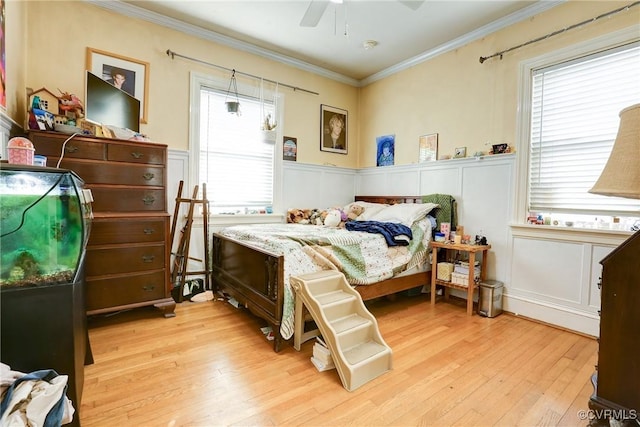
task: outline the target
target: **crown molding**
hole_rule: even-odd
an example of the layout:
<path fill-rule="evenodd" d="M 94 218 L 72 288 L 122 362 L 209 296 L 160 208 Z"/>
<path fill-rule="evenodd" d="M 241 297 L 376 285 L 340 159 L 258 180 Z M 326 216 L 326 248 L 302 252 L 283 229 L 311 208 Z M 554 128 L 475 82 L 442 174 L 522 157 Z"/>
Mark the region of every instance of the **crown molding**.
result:
<path fill-rule="evenodd" d="M 172 29 L 206 40 L 269 59 L 343 83 L 358 87 L 360 81 L 343 75 L 273 51 L 245 42 L 172 18 L 117 0 L 82 0 L 87 3 L 130 17 L 139 19 Z"/>
<path fill-rule="evenodd" d="M 566 2 L 568 0 L 549 0 L 547 1 L 540 1 L 526 8 L 520 10 L 497 20 L 457 38 L 390 67 L 372 75 L 364 79 L 360 80 L 360 86 L 365 86 L 374 82 L 382 79 L 436 57 L 447 52 L 452 51 L 495 32 L 539 14 Z"/>
<path fill-rule="evenodd" d="M 514 24 L 566 2 L 568 0 L 543 0 L 455 39 L 392 66 L 361 80 L 355 79 L 267 49 L 245 42 L 172 18 L 117 0 L 83 0 L 84 2 L 127 16 L 139 19 L 179 31 L 192 36 L 207 40 L 278 62 L 339 82 L 356 87 L 362 87 L 402 71 L 450 51 L 456 49 L 506 27 Z"/>

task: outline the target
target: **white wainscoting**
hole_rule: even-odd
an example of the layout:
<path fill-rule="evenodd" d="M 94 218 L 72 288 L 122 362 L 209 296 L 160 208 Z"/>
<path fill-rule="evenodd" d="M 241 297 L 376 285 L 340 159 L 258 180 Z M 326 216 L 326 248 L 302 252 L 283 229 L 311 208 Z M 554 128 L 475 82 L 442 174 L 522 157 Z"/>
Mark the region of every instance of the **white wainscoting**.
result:
<path fill-rule="evenodd" d="M 503 301 L 505 310 L 592 336 L 599 336 L 599 324 L 600 292 L 598 286 L 601 270 L 599 261 L 628 237 L 630 233 L 614 231 L 569 229 L 562 227 L 512 225 L 513 234 L 508 293 Z"/>
<path fill-rule="evenodd" d="M 343 206 L 352 201 L 355 195 L 357 170 L 330 166 L 323 166 L 304 164 L 293 162 L 284 162 L 283 169 L 283 203 L 284 209 L 297 208 L 317 208 L 322 209 L 337 206 Z"/>

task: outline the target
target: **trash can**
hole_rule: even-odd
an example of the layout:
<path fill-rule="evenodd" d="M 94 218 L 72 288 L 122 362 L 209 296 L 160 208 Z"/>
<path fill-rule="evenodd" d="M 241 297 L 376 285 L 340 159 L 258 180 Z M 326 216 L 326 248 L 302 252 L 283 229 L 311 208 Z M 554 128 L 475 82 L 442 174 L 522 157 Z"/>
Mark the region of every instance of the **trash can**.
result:
<path fill-rule="evenodd" d="M 486 280 L 479 283 L 479 296 L 477 313 L 482 316 L 492 318 L 502 313 L 502 302 L 503 282 L 492 280 Z"/>

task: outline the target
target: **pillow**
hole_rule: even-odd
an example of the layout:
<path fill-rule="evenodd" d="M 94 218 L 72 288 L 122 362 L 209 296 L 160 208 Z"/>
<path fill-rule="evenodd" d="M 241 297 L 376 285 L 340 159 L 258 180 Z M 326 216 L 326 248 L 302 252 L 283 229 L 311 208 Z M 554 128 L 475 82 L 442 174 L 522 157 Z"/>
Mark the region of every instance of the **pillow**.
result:
<path fill-rule="evenodd" d="M 353 202 L 348 204 L 344 207 L 344 212 L 349 212 L 351 206 L 355 204 L 362 206 L 364 209 L 363 213 L 359 215 L 356 219 L 356 221 L 365 221 L 370 220 L 369 218 L 389 206 L 389 205 L 385 204 L 368 202 L 362 201 Z"/>
<path fill-rule="evenodd" d="M 389 206 L 371 216 L 369 219 L 370 221 L 387 222 L 399 223 L 411 227 L 416 220 L 423 219 L 430 211 L 439 206 L 438 204 L 432 203 L 404 203 Z"/>

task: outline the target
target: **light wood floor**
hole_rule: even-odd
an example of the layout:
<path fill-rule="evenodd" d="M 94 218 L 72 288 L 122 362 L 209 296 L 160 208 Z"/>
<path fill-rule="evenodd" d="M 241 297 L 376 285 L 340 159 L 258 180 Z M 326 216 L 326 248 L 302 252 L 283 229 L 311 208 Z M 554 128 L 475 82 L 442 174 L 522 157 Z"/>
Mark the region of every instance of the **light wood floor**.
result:
<path fill-rule="evenodd" d="M 177 317 L 166 319 L 153 309 L 140 309 L 90 321 L 90 337 L 95 363 L 85 368 L 85 382 L 80 413 L 82 426 L 207 426 L 230 425 L 253 426 L 288 425 L 321 426 L 355 425 L 406 426 L 586 426 L 587 422 L 579 420 L 578 411 L 587 409 L 592 388 L 590 378 L 596 361 L 597 345 L 596 340 L 506 314 L 491 318 L 466 315 L 464 304 L 459 301 L 430 305 L 426 295 L 369 302 L 368 307 L 377 318 L 382 335 L 393 350 L 393 370 L 350 393 L 343 388 L 336 371 L 318 372 L 310 361 L 314 341 L 304 343 L 301 353 L 288 346 L 276 355 L 260 330 L 262 322 L 244 310 L 235 308 L 225 302 L 180 303 L 176 309 Z"/>

